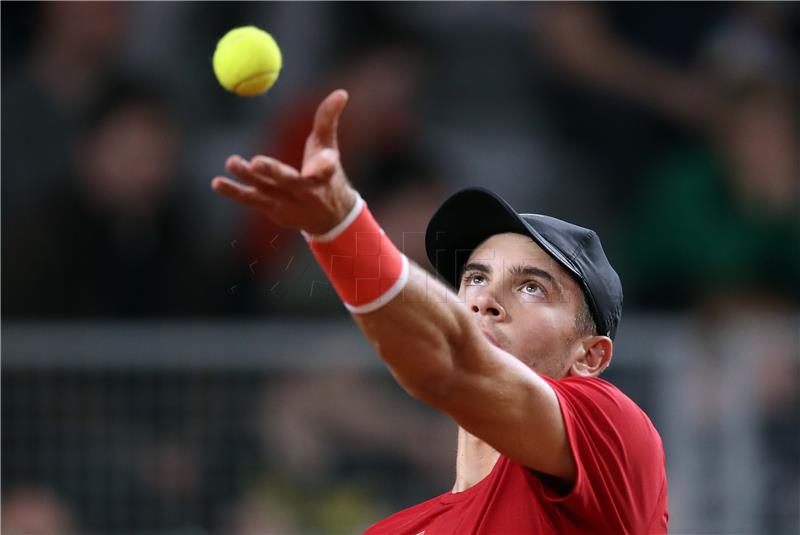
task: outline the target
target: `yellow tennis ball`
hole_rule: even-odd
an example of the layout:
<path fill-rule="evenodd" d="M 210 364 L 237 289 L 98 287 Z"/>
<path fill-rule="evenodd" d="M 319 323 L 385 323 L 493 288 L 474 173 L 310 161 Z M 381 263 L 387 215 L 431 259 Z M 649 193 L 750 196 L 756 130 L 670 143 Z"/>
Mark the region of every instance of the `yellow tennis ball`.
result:
<path fill-rule="evenodd" d="M 262 93 L 271 87 L 278 78 L 282 64 L 282 57 L 278 45 L 270 34 L 254 26 L 246 26 L 233 29 L 220 39 L 213 56 L 213 68 L 218 81 L 224 88 L 241 96 L 254 96 Z"/>

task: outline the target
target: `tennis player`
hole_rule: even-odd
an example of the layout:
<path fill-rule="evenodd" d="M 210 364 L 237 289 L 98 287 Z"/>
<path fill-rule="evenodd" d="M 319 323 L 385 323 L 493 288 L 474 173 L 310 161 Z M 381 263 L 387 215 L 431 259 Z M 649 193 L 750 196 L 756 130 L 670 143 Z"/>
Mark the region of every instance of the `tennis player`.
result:
<path fill-rule="evenodd" d="M 496 534 L 551 533 L 654 534 L 668 531 L 667 486 L 662 441 L 644 411 L 612 385 L 598 377 L 610 363 L 622 305 L 622 287 L 594 232 L 551 217 L 517 213 L 505 201 L 487 190 L 469 189 L 454 194 L 433 216 L 426 234 L 426 253 L 439 274 L 457 290 L 456 294 L 405 257 L 385 235 L 347 179 L 339 159 L 337 143 L 338 119 L 347 102 L 347 92 L 337 89 L 320 104 L 306 146 L 302 170 L 261 155 L 248 161 L 232 155 L 225 166 L 240 182 L 217 176 L 212 182 L 213 190 L 241 204 L 261 208 L 276 224 L 300 230 L 352 316 L 403 388 L 411 395 L 450 415 L 459 425 L 455 484 L 450 491 L 384 519 L 367 529 L 368 534 Z"/>

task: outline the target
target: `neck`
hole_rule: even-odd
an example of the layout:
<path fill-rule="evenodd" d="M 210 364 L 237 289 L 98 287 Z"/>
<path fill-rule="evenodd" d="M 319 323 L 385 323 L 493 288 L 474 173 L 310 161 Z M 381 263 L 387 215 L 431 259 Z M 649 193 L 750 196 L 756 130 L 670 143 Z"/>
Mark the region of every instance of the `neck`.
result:
<path fill-rule="evenodd" d="M 486 477 L 491 471 L 499 457 L 499 453 L 486 443 L 459 427 L 458 442 L 456 480 L 452 492 L 461 492 L 470 488 Z"/>

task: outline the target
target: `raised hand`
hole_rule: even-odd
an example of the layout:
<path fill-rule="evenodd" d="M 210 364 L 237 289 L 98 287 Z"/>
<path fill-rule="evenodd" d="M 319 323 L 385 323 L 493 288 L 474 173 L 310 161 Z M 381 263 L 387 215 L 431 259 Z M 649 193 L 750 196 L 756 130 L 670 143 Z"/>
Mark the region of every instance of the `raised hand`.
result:
<path fill-rule="evenodd" d="M 261 155 L 255 156 L 249 161 L 235 154 L 226 160 L 226 169 L 244 183 L 240 183 L 223 176 L 217 176 L 211 181 L 212 190 L 243 205 L 261 208 L 269 218 L 281 226 L 303 230 L 311 234 L 324 234 L 345 218 L 355 202 L 355 192 L 349 184 L 341 164 L 337 138 L 338 121 L 349 95 L 342 89 L 333 92 L 322 101 L 316 112 L 313 129 L 306 141 L 302 171 L 270 157 Z"/>

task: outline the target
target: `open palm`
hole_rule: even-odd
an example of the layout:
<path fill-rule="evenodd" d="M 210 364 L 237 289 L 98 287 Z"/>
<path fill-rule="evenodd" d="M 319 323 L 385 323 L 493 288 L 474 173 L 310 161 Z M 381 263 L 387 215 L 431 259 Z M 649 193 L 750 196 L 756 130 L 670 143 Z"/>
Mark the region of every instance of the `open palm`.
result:
<path fill-rule="evenodd" d="M 349 184 L 341 164 L 337 136 L 339 118 L 347 102 L 348 94 L 342 89 L 330 93 L 320 104 L 316 112 L 313 128 L 306 141 L 302 169 L 299 171 L 293 167 L 268 156 L 256 155 L 249 161 L 237 155 L 230 156 L 226 162 L 226 169 L 242 181 L 238 182 L 222 176 L 215 177 L 211 184 L 214 191 L 241 204 L 262 209 L 269 218 L 281 226 L 303 230 L 312 234 L 324 234 L 344 218 L 355 202 L 355 192 Z"/>

